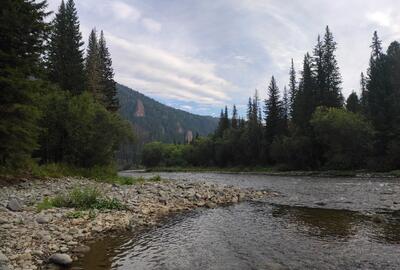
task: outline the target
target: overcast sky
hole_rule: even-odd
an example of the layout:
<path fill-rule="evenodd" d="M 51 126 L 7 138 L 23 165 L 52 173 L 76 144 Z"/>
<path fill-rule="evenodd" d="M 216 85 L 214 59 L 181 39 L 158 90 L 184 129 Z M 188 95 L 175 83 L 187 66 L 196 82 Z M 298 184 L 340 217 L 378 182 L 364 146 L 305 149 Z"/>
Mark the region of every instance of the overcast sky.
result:
<path fill-rule="evenodd" d="M 358 91 L 360 72 L 366 70 L 370 53 L 369 47 L 373 31 L 377 30 L 386 48 L 391 41 L 400 38 L 400 1 L 394 0 L 204 0 L 75 0 L 85 43 L 91 29 L 95 27 L 104 31 L 112 55 L 116 81 L 126 85 L 171 106 L 195 113 L 201 114 L 218 115 L 220 108 L 226 104 L 237 104 L 243 114 L 248 97 L 257 89 L 263 99 L 266 95 L 266 90 L 271 76 L 275 75 L 281 90 L 288 82 L 288 72 L 291 58 L 294 59 L 296 70 L 300 70 L 303 56 L 308 51 L 312 52 L 318 33 L 323 34 L 325 26 L 329 25 L 338 44 L 337 56 L 343 80 L 343 92 L 346 97 L 353 89 Z M 48 0 L 50 10 L 57 10 L 61 0 Z"/>

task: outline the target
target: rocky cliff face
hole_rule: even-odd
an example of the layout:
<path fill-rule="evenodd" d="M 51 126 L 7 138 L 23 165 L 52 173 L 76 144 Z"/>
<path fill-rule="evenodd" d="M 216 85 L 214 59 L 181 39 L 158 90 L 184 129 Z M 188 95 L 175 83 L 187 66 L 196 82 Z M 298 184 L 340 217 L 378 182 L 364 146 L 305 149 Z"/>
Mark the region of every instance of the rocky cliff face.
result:
<path fill-rule="evenodd" d="M 137 117 L 144 117 L 145 115 L 145 111 L 143 103 L 139 98 L 137 101 L 135 115 Z"/>

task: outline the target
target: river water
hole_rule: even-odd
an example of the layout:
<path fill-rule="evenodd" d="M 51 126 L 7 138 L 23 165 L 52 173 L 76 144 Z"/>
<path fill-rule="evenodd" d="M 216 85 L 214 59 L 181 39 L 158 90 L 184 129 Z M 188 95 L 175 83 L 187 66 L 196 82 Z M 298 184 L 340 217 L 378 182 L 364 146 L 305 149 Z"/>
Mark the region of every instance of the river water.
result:
<path fill-rule="evenodd" d="M 212 209 L 199 209 L 170 218 L 161 224 L 138 235 L 127 234 L 107 237 L 91 245 L 91 251 L 81 260 L 74 265 L 74 269 L 100 270 L 113 269 L 127 270 L 132 269 L 195 269 L 227 269 L 386 269 L 400 269 L 400 183 L 398 179 L 321 178 L 313 177 L 283 177 L 260 175 L 199 173 L 160 173 L 161 178 L 191 181 L 201 181 L 260 189 L 270 189 L 282 195 L 255 202 L 246 202 L 231 206 Z M 149 177 L 153 174 L 145 173 L 139 175 Z M 139 176 L 128 172 L 124 175 Z"/>

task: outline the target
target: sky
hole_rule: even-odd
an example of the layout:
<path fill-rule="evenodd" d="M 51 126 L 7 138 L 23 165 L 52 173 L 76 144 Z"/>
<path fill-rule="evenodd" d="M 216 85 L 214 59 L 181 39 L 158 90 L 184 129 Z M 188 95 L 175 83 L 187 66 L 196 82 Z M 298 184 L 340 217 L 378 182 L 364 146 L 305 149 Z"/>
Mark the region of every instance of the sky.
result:
<path fill-rule="evenodd" d="M 262 99 L 266 98 L 269 80 L 274 75 L 281 91 L 288 84 L 290 63 L 292 57 L 298 73 L 300 71 L 304 54 L 313 50 L 318 34 L 324 35 L 325 25 L 329 26 L 338 45 L 337 57 L 343 81 L 342 88 L 343 95 L 347 97 L 353 90 L 359 91 L 360 72 L 367 70 L 370 53 L 370 45 L 373 31 L 377 30 L 385 49 L 393 40 L 400 39 L 400 1 L 395 0 L 207 0 L 75 0 L 81 25 L 81 31 L 86 42 L 91 29 L 103 30 L 112 56 L 116 81 L 125 85 L 168 105 L 197 114 L 217 116 L 223 106 L 236 104 L 243 115 L 248 99 L 257 90 Z M 56 11 L 62 0 L 48 0 L 50 10 Z"/>

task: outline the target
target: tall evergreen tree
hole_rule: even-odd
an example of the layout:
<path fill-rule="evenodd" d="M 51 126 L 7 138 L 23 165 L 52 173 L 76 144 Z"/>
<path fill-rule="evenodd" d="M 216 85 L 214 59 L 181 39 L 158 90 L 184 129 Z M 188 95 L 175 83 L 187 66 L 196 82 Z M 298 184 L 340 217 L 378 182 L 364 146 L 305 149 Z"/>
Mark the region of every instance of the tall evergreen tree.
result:
<path fill-rule="evenodd" d="M 62 89 L 70 91 L 71 93 L 78 94 L 83 92 L 85 83 L 83 51 L 81 48 L 83 44 L 81 34 L 79 28 L 79 22 L 75 5 L 73 0 L 68 0 L 67 4 L 62 1 L 58 11 L 52 23 L 52 32 L 50 37 L 48 59 L 48 68 L 50 80 L 58 84 Z"/>
<path fill-rule="evenodd" d="M 46 14 L 45 9 L 47 5 L 45 1 L 9 0 L 1 1 L 0 24 L 0 114 L 0 167 L 6 167 L 11 166 L 15 167 L 24 166 L 31 156 L 32 151 L 37 147 L 38 128 L 37 127 L 38 111 L 34 103 L 34 96 L 40 89 L 39 83 L 36 79 L 40 77 L 40 57 L 43 52 L 43 42 L 46 36 L 46 32 L 47 24 L 43 21 Z"/>
<path fill-rule="evenodd" d="M 289 118 L 290 112 L 290 102 L 288 96 L 288 92 L 286 86 L 284 86 L 283 97 L 282 96 L 282 101 L 283 117 L 285 121 L 285 123 L 287 123 Z"/>
<path fill-rule="evenodd" d="M 311 62 L 312 60 L 309 54 L 307 53 L 304 58 L 303 63 L 303 68 L 299 84 L 299 89 L 293 104 L 293 121 L 298 128 L 302 131 L 307 133 L 310 127 L 309 122 L 314 111 L 317 105 L 317 95 L 315 91 L 317 87 L 315 81 Z"/>
<path fill-rule="evenodd" d="M 338 64 L 336 59 L 335 52 L 337 48 L 337 44 L 334 40 L 333 35 L 330 31 L 328 26 L 326 26 L 326 30 L 324 38 L 324 51 L 323 64 L 325 72 L 325 76 L 326 82 L 325 82 L 327 98 L 324 105 L 330 107 L 341 107 L 343 104 L 343 97 L 341 91 L 341 84 L 342 82 Z"/>
<path fill-rule="evenodd" d="M 361 109 L 365 112 L 367 105 L 368 94 L 367 87 L 367 81 L 365 77 L 363 72 L 361 72 L 360 81 L 360 91 L 361 95 L 360 100 Z"/>
<path fill-rule="evenodd" d="M 105 100 L 103 101 L 107 110 L 114 112 L 118 110 L 119 106 L 117 95 L 116 83 L 114 80 L 114 72 L 112 67 L 112 63 L 111 56 L 109 52 L 103 32 L 101 31 L 98 48 L 99 48 L 100 65 L 101 75 L 101 81 L 103 92 L 103 96 Z"/>
<path fill-rule="evenodd" d="M 360 103 L 357 93 L 353 91 L 349 96 L 347 99 L 346 104 L 346 109 L 351 112 L 356 113 L 360 112 Z"/>
<path fill-rule="evenodd" d="M 317 89 L 316 94 L 316 103 L 318 106 L 337 107 L 341 107 L 343 104 L 343 97 L 341 91 L 341 76 L 335 54 L 337 47 L 337 43 L 333 40 L 333 35 L 330 31 L 327 25 L 323 41 L 321 39 L 318 35 L 317 44 L 314 50 L 314 61 L 313 66 L 316 78 L 316 85 Z"/>
<path fill-rule="evenodd" d="M 233 129 L 235 129 L 239 128 L 239 122 L 237 110 L 236 105 L 233 105 L 232 116 L 231 125 Z"/>
<path fill-rule="evenodd" d="M 272 76 L 270 84 L 268 88 L 268 97 L 265 101 L 265 120 L 266 124 L 265 131 L 265 137 L 267 145 L 270 145 L 273 141 L 275 137 L 281 134 L 283 125 L 283 110 L 279 95 L 279 90 L 275 80 L 274 76 Z"/>
<path fill-rule="evenodd" d="M 293 108 L 294 100 L 295 100 L 298 89 L 297 87 L 296 70 L 295 72 L 293 57 L 291 60 L 291 67 L 289 73 L 289 108 L 290 106 L 289 115 L 291 117 L 293 112 Z"/>
<path fill-rule="evenodd" d="M 95 98 L 95 99 L 104 104 L 105 99 L 104 94 L 104 86 L 102 83 L 102 75 L 100 54 L 99 50 L 99 46 L 97 36 L 96 29 L 92 29 L 89 37 L 86 55 L 85 67 L 86 79 L 86 88 Z"/>

